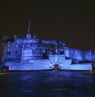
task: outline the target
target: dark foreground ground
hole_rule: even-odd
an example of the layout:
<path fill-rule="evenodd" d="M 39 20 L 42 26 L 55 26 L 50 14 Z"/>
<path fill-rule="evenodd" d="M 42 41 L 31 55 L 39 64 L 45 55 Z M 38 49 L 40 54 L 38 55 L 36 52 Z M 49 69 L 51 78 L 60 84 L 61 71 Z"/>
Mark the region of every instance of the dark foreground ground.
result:
<path fill-rule="evenodd" d="M 95 97 L 95 73 L 79 72 L 75 72 L 57 71 L 33 71 L 31 72 L 13 72 L 2 74 L 4 73 L 0 73 L 0 97 Z"/>

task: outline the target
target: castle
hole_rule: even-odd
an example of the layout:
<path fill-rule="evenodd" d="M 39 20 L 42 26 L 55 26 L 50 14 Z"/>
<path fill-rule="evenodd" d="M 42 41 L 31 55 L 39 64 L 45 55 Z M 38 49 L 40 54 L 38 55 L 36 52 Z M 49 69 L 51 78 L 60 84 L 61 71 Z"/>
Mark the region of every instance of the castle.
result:
<path fill-rule="evenodd" d="M 90 50 L 86 51 L 85 49 L 84 51 L 70 48 L 66 46 L 66 45 L 63 41 L 53 40 L 40 40 L 34 35 L 33 37 L 28 31 L 25 38 L 19 38 L 16 36 L 13 37 L 13 41 L 11 42 L 3 42 L 3 48 L 2 65 L 4 66 L 8 66 L 9 70 L 46 70 L 50 69 L 51 70 L 55 69 L 66 70 L 92 70 L 95 66 L 92 64 L 95 60 L 95 52 Z"/>
<path fill-rule="evenodd" d="M 57 40 L 40 40 L 34 35 L 35 36 L 31 36 L 30 31 L 30 23 L 29 21 L 28 32 L 25 38 L 19 38 L 15 35 L 13 38 L 13 41 L 8 41 L 8 40 L 5 36 L 3 39 L 4 41 L 2 45 L 2 58 L 0 67 L 2 68 L 7 67 L 8 70 L 52 70 L 56 69 L 65 70 L 93 70 L 94 67 L 95 69 L 95 52 L 90 50 L 86 51 L 85 49 L 84 51 L 70 48 L 65 44 L 65 42 Z"/>

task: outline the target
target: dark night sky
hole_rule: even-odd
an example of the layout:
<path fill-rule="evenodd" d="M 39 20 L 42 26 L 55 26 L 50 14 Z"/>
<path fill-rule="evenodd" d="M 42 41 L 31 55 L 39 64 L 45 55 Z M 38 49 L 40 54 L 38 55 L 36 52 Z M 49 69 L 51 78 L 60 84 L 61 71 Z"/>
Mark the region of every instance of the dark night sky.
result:
<path fill-rule="evenodd" d="M 85 0 L 86 1 L 80 0 L 66 0 L 58 1 L 60 0 L 54 1 L 50 1 L 50 2 L 47 0 L 40 1 L 42 0 L 2 0 L 2 2 L 0 2 L 0 39 L 3 35 L 7 35 L 11 37 L 12 37 L 12 35 L 16 34 L 20 36 L 25 36 L 25 35 L 27 31 L 28 20 L 32 21 L 31 22 L 31 34 L 35 34 L 41 39 L 60 39 L 65 41 L 69 45 L 73 48 L 86 49 L 93 49 L 95 50 L 95 9 L 94 2 L 90 0 L 89 1 Z"/>

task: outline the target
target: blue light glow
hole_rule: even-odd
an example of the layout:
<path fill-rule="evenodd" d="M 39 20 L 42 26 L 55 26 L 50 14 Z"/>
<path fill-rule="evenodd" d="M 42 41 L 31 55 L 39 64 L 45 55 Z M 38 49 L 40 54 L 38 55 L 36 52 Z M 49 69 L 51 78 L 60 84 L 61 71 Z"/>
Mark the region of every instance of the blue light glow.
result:
<path fill-rule="evenodd" d="M 4 44 L 3 51 L 3 59 L 2 57 L 3 63 L 4 65 L 9 67 L 9 70 L 40 70 L 53 69 L 55 64 L 58 64 L 58 68 L 62 69 L 63 70 L 92 70 L 92 63 L 84 63 L 80 64 L 79 61 L 85 61 L 87 60 L 92 61 L 94 60 L 95 62 L 95 54 L 90 51 L 83 51 L 75 49 L 73 49 L 66 47 L 66 44 L 64 42 L 55 40 L 42 40 L 40 43 L 36 37 L 32 37 L 30 33 L 29 32 L 26 36 L 26 38 L 17 38 L 17 35 L 13 42 L 6 42 L 2 44 Z M 74 60 L 76 64 L 72 64 L 72 61 Z M 63 45 L 64 43 L 65 45 Z"/>

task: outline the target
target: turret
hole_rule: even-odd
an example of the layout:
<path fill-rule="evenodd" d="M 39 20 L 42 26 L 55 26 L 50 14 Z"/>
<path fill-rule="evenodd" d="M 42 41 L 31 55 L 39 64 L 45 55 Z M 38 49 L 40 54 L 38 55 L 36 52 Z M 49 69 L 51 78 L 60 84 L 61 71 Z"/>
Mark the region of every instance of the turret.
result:
<path fill-rule="evenodd" d="M 15 42 L 17 39 L 17 35 L 14 35 L 13 38 Z"/>

